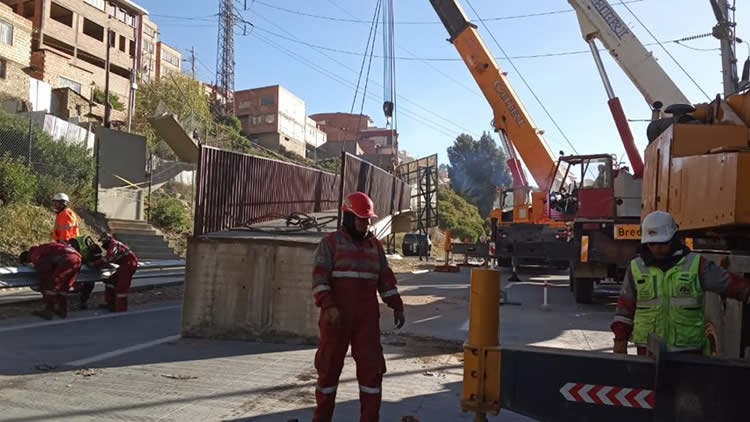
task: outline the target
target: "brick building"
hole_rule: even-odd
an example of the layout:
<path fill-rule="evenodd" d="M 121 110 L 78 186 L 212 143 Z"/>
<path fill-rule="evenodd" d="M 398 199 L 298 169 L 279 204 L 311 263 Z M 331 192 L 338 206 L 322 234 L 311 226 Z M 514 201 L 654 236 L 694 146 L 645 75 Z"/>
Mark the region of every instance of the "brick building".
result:
<path fill-rule="evenodd" d="M 327 156 L 335 156 L 345 151 L 362 157 L 389 170 L 391 161 L 398 162 L 398 133 L 389 129 L 375 127 L 374 122 L 369 116 L 360 114 L 338 113 L 324 113 L 314 114 L 309 117 L 318 122 L 322 130 L 326 132 L 328 143 L 322 147 L 321 152 Z M 390 165 L 383 166 L 384 162 Z"/>
<path fill-rule="evenodd" d="M 107 33 L 110 32 L 110 93 L 116 95 L 122 104 L 128 104 L 131 93 L 131 81 L 137 80 L 134 73 L 144 68 L 144 51 L 149 47 L 144 43 L 156 40 L 157 26 L 148 20 L 146 10 L 130 0 L 0 0 L 11 7 L 18 14 L 31 20 L 34 33 L 31 49 L 31 76 L 49 83 L 54 88 L 69 88 L 87 98 L 92 98 L 94 90 L 105 88 L 105 61 L 108 40 Z M 124 119 L 126 114 L 113 112 L 113 120 Z"/>
<path fill-rule="evenodd" d="M 0 92 L 7 96 L 28 100 L 29 94 L 29 76 L 27 72 L 29 70 L 31 53 L 32 26 L 31 21 L 13 12 L 13 8 L 0 3 Z"/>
<path fill-rule="evenodd" d="M 239 91 L 235 91 L 233 96 L 235 114 L 242 124 L 242 131 L 258 144 L 271 149 L 284 149 L 295 153 L 301 156 L 306 156 L 306 144 L 318 147 L 326 142 L 326 134 L 320 130 L 314 120 L 307 117 L 304 101 L 280 85 L 271 86 Z"/>
<path fill-rule="evenodd" d="M 181 72 L 182 57 L 180 51 L 161 41 L 157 43 L 156 64 L 156 78 L 159 79 L 165 76 L 170 72 L 179 73 Z"/>

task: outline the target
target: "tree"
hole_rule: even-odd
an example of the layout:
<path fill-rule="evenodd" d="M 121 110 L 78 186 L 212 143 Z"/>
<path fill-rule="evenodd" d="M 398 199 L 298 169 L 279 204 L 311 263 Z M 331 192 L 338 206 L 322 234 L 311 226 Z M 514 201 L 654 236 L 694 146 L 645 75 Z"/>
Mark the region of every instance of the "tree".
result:
<path fill-rule="evenodd" d="M 509 186 L 513 183 L 507 166 L 505 153 L 497 145 L 489 133 L 484 132 L 478 141 L 468 134 L 459 135 L 453 145 L 447 149 L 450 165 L 447 170 L 455 192 L 469 202 L 477 206 L 481 215 L 487 217 L 491 210 L 496 197 L 496 191 L 498 186 Z"/>
<path fill-rule="evenodd" d="M 124 111 L 126 106 L 122 103 L 117 95 L 111 92 L 110 91 L 109 98 L 110 106 L 115 110 L 120 111 Z M 106 103 L 106 95 L 105 91 L 97 87 L 94 89 L 93 98 L 94 102 L 103 105 Z"/>
<path fill-rule="evenodd" d="M 173 73 L 158 80 L 153 80 L 141 85 L 136 98 L 136 110 L 133 125 L 134 131 L 145 136 L 150 146 L 156 145 L 160 140 L 153 130 L 148 120 L 158 112 L 165 112 L 175 114 L 178 120 L 185 125 L 191 126 L 190 130 L 207 128 L 213 121 L 213 117 L 210 111 L 208 98 L 202 84 L 186 75 Z"/>
<path fill-rule="evenodd" d="M 468 237 L 475 241 L 484 233 L 483 221 L 476 206 L 472 205 L 461 197 L 449 187 L 440 187 L 438 191 L 438 203 L 439 225 L 440 229 L 450 229 L 453 237 L 460 240 Z"/>

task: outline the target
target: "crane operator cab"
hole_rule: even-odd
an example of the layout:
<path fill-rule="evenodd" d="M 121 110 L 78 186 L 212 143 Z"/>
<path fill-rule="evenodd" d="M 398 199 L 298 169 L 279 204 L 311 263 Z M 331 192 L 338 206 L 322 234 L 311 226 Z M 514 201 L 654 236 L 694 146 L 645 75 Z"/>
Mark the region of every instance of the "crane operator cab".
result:
<path fill-rule="evenodd" d="M 640 212 L 640 180 L 634 179 L 626 167 L 620 167 L 613 156 L 600 154 L 601 155 L 571 156 L 562 156 L 558 162 L 557 171 L 562 177 L 556 179 L 552 185 L 549 195 L 549 202 L 550 210 L 554 218 L 565 220 L 576 218 L 597 218 L 638 216 Z"/>

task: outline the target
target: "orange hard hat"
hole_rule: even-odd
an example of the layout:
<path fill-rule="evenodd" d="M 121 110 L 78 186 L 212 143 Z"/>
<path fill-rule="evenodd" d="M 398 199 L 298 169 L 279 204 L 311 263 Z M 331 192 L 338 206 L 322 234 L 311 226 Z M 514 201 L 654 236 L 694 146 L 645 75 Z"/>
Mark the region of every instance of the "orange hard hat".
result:
<path fill-rule="evenodd" d="M 361 192 L 356 192 L 349 194 L 343 202 L 341 210 L 350 212 L 360 218 L 366 218 L 377 217 L 374 211 L 374 205 L 369 196 Z"/>

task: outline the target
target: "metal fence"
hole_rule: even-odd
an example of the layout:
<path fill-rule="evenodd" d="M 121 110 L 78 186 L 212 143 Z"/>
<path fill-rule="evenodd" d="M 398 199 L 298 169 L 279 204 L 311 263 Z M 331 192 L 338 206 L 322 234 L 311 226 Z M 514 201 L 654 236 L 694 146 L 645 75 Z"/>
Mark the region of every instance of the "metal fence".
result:
<path fill-rule="evenodd" d="M 246 226 L 253 223 L 296 212 L 309 213 L 335 208 L 338 203 L 338 179 L 336 175 L 319 170 L 265 158 L 227 151 L 201 145 L 198 168 L 197 194 L 194 233 L 198 235 Z"/>
<path fill-rule="evenodd" d="M 372 164 L 346 153 L 342 157 L 341 171 L 344 177 L 319 170 L 279 161 L 205 146 L 200 147 L 196 194 L 194 234 L 198 235 L 247 226 L 254 223 L 295 213 L 309 213 L 340 208 L 342 198 L 352 192 L 361 191 L 370 195 L 381 218 L 393 213 L 410 209 L 410 189 L 408 184 Z"/>
<path fill-rule="evenodd" d="M 355 192 L 363 192 L 369 195 L 374 203 L 375 209 L 379 216 L 376 221 L 391 214 L 409 210 L 410 206 L 411 193 L 410 186 L 402 180 L 378 167 L 351 154 L 344 152 L 342 156 L 342 180 L 340 201 L 349 194 Z"/>

